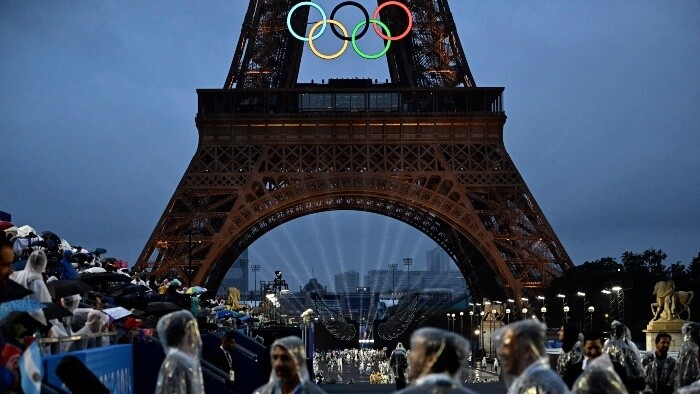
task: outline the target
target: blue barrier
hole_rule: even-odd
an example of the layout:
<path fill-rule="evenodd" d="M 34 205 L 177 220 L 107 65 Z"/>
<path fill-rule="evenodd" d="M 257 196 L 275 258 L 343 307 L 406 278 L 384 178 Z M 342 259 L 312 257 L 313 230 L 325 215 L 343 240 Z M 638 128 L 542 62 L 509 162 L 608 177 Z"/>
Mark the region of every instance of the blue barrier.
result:
<path fill-rule="evenodd" d="M 134 394 L 134 382 L 133 353 L 131 345 L 113 345 L 104 347 L 42 357 L 42 362 L 44 369 L 44 381 L 54 386 L 67 390 L 56 373 L 56 368 L 61 360 L 67 355 L 71 355 L 76 357 L 85 364 L 110 391 L 111 393 L 120 394 Z"/>

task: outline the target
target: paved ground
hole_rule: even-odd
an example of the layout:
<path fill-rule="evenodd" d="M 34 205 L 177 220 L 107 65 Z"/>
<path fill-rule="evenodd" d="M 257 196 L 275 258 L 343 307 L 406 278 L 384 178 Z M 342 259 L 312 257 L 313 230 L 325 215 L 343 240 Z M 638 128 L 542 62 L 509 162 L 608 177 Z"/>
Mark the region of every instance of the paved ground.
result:
<path fill-rule="evenodd" d="M 322 363 L 319 366 L 327 382 L 333 380 L 339 383 L 334 384 L 323 384 L 321 387 L 329 393 L 392 393 L 396 391 L 394 384 L 385 385 L 369 384 L 369 375 L 360 374 L 358 366 L 353 363 L 345 363 L 342 371 L 329 371 L 326 365 Z M 470 383 L 464 385 L 480 394 L 498 394 L 507 393 L 504 385 L 500 382 L 494 382 L 492 383 Z M 489 371 L 469 369 L 465 369 L 460 380 L 472 382 L 486 380 L 496 380 L 498 376 Z M 351 378 L 356 384 L 346 384 Z"/>
<path fill-rule="evenodd" d="M 394 385 L 374 385 L 366 383 L 350 385 L 346 384 L 322 385 L 321 388 L 328 393 L 380 393 L 393 393 L 396 391 Z M 502 383 L 498 382 L 496 383 L 478 383 L 464 385 L 468 388 L 480 394 L 502 394 L 506 393 L 506 390 Z"/>

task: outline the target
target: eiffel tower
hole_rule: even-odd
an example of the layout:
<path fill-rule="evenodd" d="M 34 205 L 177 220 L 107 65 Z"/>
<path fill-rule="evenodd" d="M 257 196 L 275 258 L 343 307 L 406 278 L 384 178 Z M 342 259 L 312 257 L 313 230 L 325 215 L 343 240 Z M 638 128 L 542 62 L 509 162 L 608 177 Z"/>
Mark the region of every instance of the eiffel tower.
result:
<path fill-rule="evenodd" d="M 297 83 L 304 43 L 291 35 L 286 20 L 297 0 L 250 0 L 229 73 L 222 89 L 199 89 L 196 123 L 199 134 L 199 145 L 184 175 L 137 261 L 137 268 L 158 274 L 175 273 L 190 278 L 193 283 L 216 289 L 239 254 L 269 230 L 305 215 L 332 210 L 354 210 L 382 214 L 415 227 L 435 241 L 455 260 L 476 298 L 505 299 L 540 293 L 550 280 L 573 264 L 506 151 L 503 140 L 505 121 L 501 87 L 477 87 L 467 62 L 447 0 L 401 0 L 411 15 L 395 4 L 384 6 L 378 16 L 392 33 L 408 30 L 412 18 L 410 33 L 402 40 L 394 41 L 386 54 L 391 80 L 385 84 L 363 79 L 332 79 L 323 83 Z M 308 30 L 309 6 L 297 8 L 289 17 L 289 26 L 299 33 Z"/>

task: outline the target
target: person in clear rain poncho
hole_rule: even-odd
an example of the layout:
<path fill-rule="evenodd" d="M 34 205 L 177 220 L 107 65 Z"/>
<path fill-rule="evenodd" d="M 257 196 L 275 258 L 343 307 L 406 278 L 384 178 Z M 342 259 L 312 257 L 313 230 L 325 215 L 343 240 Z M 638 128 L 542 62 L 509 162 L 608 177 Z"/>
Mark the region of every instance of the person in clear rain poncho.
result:
<path fill-rule="evenodd" d="M 258 388 L 254 393 L 257 394 L 295 394 L 308 393 L 313 394 L 325 392 L 311 382 L 306 365 L 306 354 L 302 340 L 294 335 L 276 340 L 271 347 L 271 353 L 272 371 L 268 383 Z"/>
<path fill-rule="evenodd" d="M 695 322 L 684 323 L 682 329 L 683 339 L 683 343 L 679 352 L 676 368 L 676 377 L 675 388 L 678 389 L 691 384 L 700 378 L 700 352 L 699 348 L 700 340 L 700 324 Z"/>
<path fill-rule="evenodd" d="M 558 334 L 559 341 L 562 341 L 562 351 L 557 360 L 556 371 L 562 378 L 566 376 L 570 367 L 575 364 L 582 361 L 584 357 L 582 348 L 582 344 L 579 337 L 580 335 L 580 331 L 578 325 L 572 323 L 568 323 L 560 327 Z"/>
<path fill-rule="evenodd" d="M 625 369 L 626 375 L 625 384 L 629 392 L 638 392 L 644 390 L 646 384 L 644 371 L 642 365 L 641 355 L 637 347 L 632 340 L 630 330 L 621 322 L 616 320 L 611 323 L 611 338 L 604 343 L 603 351 L 609 355 L 612 361 L 618 361 Z"/>
<path fill-rule="evenodd" d="M 42 274 L 46 270 L 47 260 L 46 254 L 43 251 L 39 250 L 31 253 L 24 269 L 20 271 L 13 272 L 10 276 L 11 279 L 33 292 L 34 293 L 25 297 L 40 302 L 51 302 L 51 298 Z"/>
<path fill-rule="evenodd" d="M 584 335 L 582 350 L 583 348 L 584 359 L 577 363 L 570 366 L 564 380 L 572 389 L 572 393 L 579 394 L 628 394 L 624 381 L 626 375 L 625 368 L 618 362 L 612 361 L 609 355 L 603 352 L 603 337 L 602 333 L 595 331 L 587 331 Z"/>
<path fill-rule="evenodd" d="M 655 343 L 655 350 L 648 352 L 642 357 L 642 364 L 645 371 L 645 376 L 646 384 L 645 393 L 664 394 L 672 394 L 674 391 L 674 387 L 676 379 L 676 360 L 669 356 L 668 353 L 672 337 L 667 333 L 660 333 L 656 336 Z"/>
<path fill-rule="evenodd" d="M 443 394 L 468 394 L 474 392 L 463 387 L 459 380 L 459 374 L 466 363 L 469 352 L 469 344 L 463 337 L 447 331 L 436 328 L 422 328 L 414 332 L 411 337 L 411 351 L 409 355 L 409 378 L 411 386 L 400 391 L 401 394 L 416 394 L 420 393 Z"/>
<path fill-rule="evenodd" d="M 189 311 L 182 310 L 167 314 L 158 321 L 156 329 L 166 355 L 159 372 L 155 394 L 195 394 L 204 393 L 204 388 L 200 363 L 200 355 L 202 343 L 196 319 Z"/>
<path fill-rule="evenodd" d="M 501 362 L 503 379 L 508 387 L 508 394 L 552 394 L 569 393 L 568 388 L 556 372 L 549 367 L 548 356 L 545 350 L 544 344 L 546 329 L 545 325 L 534 319 L 527 319 L 510 324 L 500 329 L 496 336 L 498 357 Z"/>

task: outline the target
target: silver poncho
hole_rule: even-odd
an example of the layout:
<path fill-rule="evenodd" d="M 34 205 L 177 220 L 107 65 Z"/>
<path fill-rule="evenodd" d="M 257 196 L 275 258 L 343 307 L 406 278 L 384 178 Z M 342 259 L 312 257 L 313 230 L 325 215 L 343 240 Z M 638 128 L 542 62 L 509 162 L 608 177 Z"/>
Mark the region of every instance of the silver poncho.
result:
<path fill-rule="evenodd" d="M 529 319 L 509 324 L 498 331 L 496 338 L 499 358 L 503 366 L 502 375 L 507 386 L 509 394 L 562 394 L 569 393 L 567 386 L 549 365 L 548 358 L 544 346 L 546 326 L 537 320 Z M 503 342 L 508 331 L 512 331 L 514 340 L 517 341 L 517 351 L 509 356 L 514 360 L 504 360 L 503 349 L 508 345 Z M 517 365 L 516 370 L 520 371 L 517 377 L 508 373 L 504 367 L 509 364 Z"/>
<path fill-rule="evenodd" d="M 610 339 L 604 344 L 603 352 L 610 355 L 611 360 L 619 362 L 625 369 L 628 382 L 641 382 L 644 378 L 644 371 L 642 367 L 641 355 L 638 349 L 632 340 L 630 330 L 622 323 L 618 321 L 614 321 L 611 325 L 612 335 Z"/>
<path fill-rule="evenodd" d="M 644 369 L 646 386 L 645 392 L 650 392 L 654 393 L 663 392 L 672 392 L 673 390 L 676 379 L 676 360 L 669 356 L 662 360 L 658 359 L 654 351 L 646 354 L 642 359 L 642 365 Z M 661 375 L 657 377 L 657 372 L 661 362 L 663 365 Z"/>
<path fill-rule="evenodd" d="M 572 386 L 572 393 L 577 394 L 627 394 L 628 392 L 624 384 L 615 371 L 609 355 L 604 353 L 591 361 Z"/>
<path fill-rule="evenodd" d="M 573 365 L 578 363 L 582 361 L 584 357 L 583 350 L 580 342 L 576 342 L 570 351 L 566 352 L 562 351 L 558 358 L 556 368 L 557 373 L 561 376 L 566 376 L 567 372 Z"/>
<path fill-rule="evenodd" d="M 188 311 L 182 310 L 165 315 L 158 321 L 157 331 L 166 355 L 160 369 L 155 394 L 195 394 L 204 393 L 204 388 L 200 363 L 200 355 L 202 343 L 197 323 L 193 315 Z"/>
<path fill-rule="evenodd" d="M 700 324 L 695 322 L 684 323 L 682 329 L 683 339 L 684 341 L 679 352 L 676 370 L 677 370 L 675 388 L 677 389 L 691 384 L 700 378 L 699 351 Z"/>
<path fill-rule="evenodd" d="M 310 381 L 309 374 L 306 365 L 306 353 L 303 342 L 300 338 L 293 336 L 289 336 L 277 340 L 270 346 L 271 352 L 276 347 L 280 347 L 286 350 L 291 355 L 296 367 L 298 375 L 301 384 L 293 394 L 308 393 L 314 394 L 317 393 L 324 393 L 324 391 Z M 254 393 L 257 394 L 273 394 L 280 392 L 281 380 L 277 375 L 273 367 L 268 383 L 258 388 Z"/>

